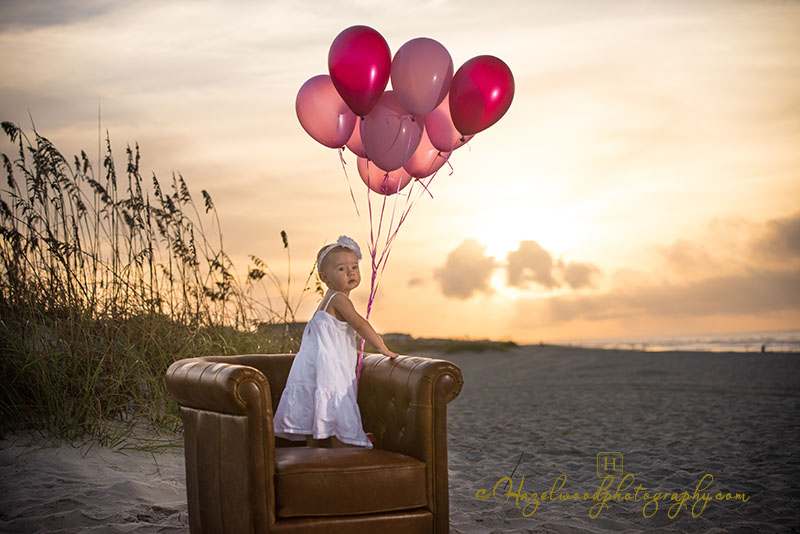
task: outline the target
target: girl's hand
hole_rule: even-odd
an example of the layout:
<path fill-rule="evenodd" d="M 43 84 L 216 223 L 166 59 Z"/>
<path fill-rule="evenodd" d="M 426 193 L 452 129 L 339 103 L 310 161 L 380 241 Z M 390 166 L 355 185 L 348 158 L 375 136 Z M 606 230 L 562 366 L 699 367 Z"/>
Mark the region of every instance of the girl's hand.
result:
<path fill-rule="evenodd" d="M 399 355 L 398 354 L 387 349 L 381 353 L 391 358 L 395 358 Z"/>

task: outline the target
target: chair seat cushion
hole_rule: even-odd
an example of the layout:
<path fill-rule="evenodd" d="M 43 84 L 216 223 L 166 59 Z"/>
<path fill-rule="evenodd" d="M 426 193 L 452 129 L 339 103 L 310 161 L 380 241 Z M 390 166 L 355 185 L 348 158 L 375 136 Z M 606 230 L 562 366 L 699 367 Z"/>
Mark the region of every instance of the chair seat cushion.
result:
<path fill-rule="evenodd" d="M 426 467 L 424 462 L 402 454 L 378 449 L 289 447 L 275 449 L 275 475 L 276 513 L 278 517 L 325 516 L 363 514 L 415 508 L 427 505 L 426 490 Z"/>

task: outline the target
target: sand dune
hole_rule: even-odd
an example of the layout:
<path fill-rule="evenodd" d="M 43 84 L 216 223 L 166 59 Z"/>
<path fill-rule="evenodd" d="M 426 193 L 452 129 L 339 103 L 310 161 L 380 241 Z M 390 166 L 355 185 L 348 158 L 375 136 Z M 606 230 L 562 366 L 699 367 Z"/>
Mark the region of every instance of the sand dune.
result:
<path fill-rule="evenodd" d="M 549 347 L 522 347 L 504 352 L 465 353 L 443 356 L 461 366 L 466 381 L 461 395 L 449 405 L 448 423 L 452 533 L 550 532 L 556 533 L 639 532 L 791 532 L 800 530 L 800 491 L 794 483 L 800 479 L 800 356 L 775 354 L 654 353 Z M 151 533 L 188 532 L 182 451 L 155 455 L 133 451 L 122 454 L 101 447 L 85 448 L 34 448 L 7 439 L 0 444 L 0 532 L 124 532 Z M 597 474 L 597 454 L 603 452 L 621 453 L 623 474 L 634 477 L 632 487 L 600 509 L 597 499 L 541 500 L 536 508 L 530 492 L 545 493 L 565 477 L 562 489 L 553 495 L 594 494 L 603 482 Z M 655 493 L 693 494 L 703 478 L 705 487 L 697 495 L 712 495 L 701 512 L 702 498 L 687 501 L 674 518 L 667 516 L 674 501 L 651 502 Z M 715 500 L 719 493 L 746 496 L 748 500 Z M 641 486 L 638 496 L 650 493 L 651 499 L 632 500 L 636 486 Z M 478 491 L 485 490 L 487 499 L 475 498 Z M 518 491 L 522 483 L 522 497 L 506 496 Z M 494 500 L 490 494 L 499 479 Z"/>

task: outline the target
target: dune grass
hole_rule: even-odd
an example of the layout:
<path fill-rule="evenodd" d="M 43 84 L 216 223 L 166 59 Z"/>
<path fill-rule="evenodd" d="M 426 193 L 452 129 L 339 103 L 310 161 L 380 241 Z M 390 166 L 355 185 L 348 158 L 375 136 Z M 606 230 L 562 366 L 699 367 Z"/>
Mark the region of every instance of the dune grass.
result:
<path fill-rule="evenodd" d="M 212 354 L 259 353 L 295 351 L 300 340 L 289 336 L 268 337 L 257 329 L 263 323 L 291 322 L 302 299 L 321 287 L 312 268 L 297 298 L 290 297 L 288 273 L 284 281 L 254 254 L 242 280 L 224 249 L 219 219 L 209 192 L 202 190 L 203 205 L 197 206 L 182 175 L 174 174 L 165 188 L 154 174 L 148 184 L 141 178 L 139 148 L 126 147 L 125 171 L 118 173 L 108 135 L 100 177 L 84 151 L 70 162 L 35 127 L 30 137 L 14 123 L 2 122 L 2 128 L 16 150 L 12 156 L 2 154 L 6 185 L 0 189 L 0 377 L 0 435 L 31 433 L 73 442 L 87 440 L 119 448 L 144 443 L 149 438 L 136 438 L 139 429 L 169 435 L 180 429 L 177 407 L 165 390 L 164 374 L 170 363 L 180 358 Z M 281 231 L 282 246 L 289 257 L 288 235 Z"/>

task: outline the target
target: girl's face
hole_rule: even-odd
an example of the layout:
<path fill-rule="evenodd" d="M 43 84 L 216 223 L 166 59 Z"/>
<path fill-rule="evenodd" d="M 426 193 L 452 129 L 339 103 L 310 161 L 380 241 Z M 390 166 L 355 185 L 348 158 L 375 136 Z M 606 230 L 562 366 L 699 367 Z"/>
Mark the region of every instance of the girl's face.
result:
<path fill-rule="evenodd" d="M 355 288 L 360 284 L 361 278 L 358 261 L 355 252 L 348 249 L 342 250 L 333 250 L 326 255 L 323 261 L 324 265 L 320 273 L 321 280 L 330 288 L 336 291 L 341 291 L 346 293 Z"/>

